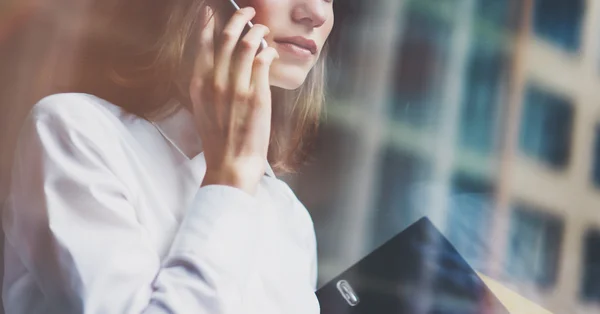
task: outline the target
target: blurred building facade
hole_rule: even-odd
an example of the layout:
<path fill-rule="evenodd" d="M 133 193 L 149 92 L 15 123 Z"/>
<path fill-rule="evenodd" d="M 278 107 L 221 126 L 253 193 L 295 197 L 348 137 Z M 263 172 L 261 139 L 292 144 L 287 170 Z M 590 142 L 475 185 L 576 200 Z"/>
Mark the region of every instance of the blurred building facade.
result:
<path fill-rule="evenodd" d="M 347 10 L 341 12 L 333 55 L 331 96 L 314 160 L 298 175 L 288 179 L 314 217 L 320 248 L 320 282 L 324 283 L 422 216 L 428 215 L 475 269 L 497 280 L 555 313 L 598 313 L 600 309 L 600 36 L 600 2 L 593 0 L 405 0 L 346 1 Z"/>
<path fill-rule="evenodd" d="M 423 215 L 428 215 L 475 269 L 503 283 L 556 313 L 598 313 L 600 309 L 600 35 L 600 1 L 590 0 L 336 0 L 338 26 L 332 51 L 331 93 L 313 161 L 298 174 L 287 178 L 314 218 L 319 244 L 321 284 L 326 282 Z M 6 114 L 0 116 L 3 128 L 0 167 L 5 172 L 10 166 L 15 131 L 29 107 L 15 108 L 12 104 L 32 104 L 62 79 L 49 73 L 66 72 L 69 49 L 78 46 L 69 33 L 78 28 L 68 23 L 83 15 L 85 1 L 60 2 L 61 6 L 45 2 L 43 16 L 33 26 L 9 36 L 4 23 L 0 29 L 0 63 L 4 72 L 0 105 Z M 28 6 L 39 1 L 7 1 Z M 6 190 L 4 176 L 0 182 L 0 197 Z M 524 32 L 526 40 L 518 40 Z M 80 3 L 79 7 L 64 4 Z M 531 12 L 524 8 L 531 3 Z"/>

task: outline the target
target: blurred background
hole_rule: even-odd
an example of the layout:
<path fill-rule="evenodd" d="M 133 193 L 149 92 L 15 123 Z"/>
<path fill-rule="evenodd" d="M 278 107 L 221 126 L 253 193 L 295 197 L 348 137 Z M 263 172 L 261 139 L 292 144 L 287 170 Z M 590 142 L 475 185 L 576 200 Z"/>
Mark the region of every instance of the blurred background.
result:
<path fill-rule="evenodd" d="M 319 245 L 320 284 L 324 284 L 418 219 L 427 215 L 474 268 L 555 313 L 600 313 L 600 0 L 335 0 L 337 26 L 331 40 L 329 92 L 325 115 L 310 163 L 296 174 L 285 177 L 313 216 Z M 70 56 L 77 48 L 77 26 L 85 17 L 86 0 L 3 0 L 0 4 L 0 138 L 1 202 L 6 192 L 6 175 L 11 163 L 15 134 L 30 107 L 69 76 Z"/>

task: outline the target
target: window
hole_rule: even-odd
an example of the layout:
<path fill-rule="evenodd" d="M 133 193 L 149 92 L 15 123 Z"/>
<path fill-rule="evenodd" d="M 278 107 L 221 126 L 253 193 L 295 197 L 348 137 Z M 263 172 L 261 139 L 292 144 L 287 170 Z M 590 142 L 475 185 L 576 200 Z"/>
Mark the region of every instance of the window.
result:
<path fill-rule="evenodd" d="M 427 205 L 420 202 L 423 199 L 418 192 L 420 187 L 430 172 L 429 165 L 423 160 L 404 152 L 389 148 L 384 151 L 381 166 L 379 171 L 380 175 L 379 186 L 374 219 L 373 238 L 373 245 L 376 247 L 395 235 L 423 216 Z"/>
<path fill-rule="evenodd" d="M 591 301 L 600 302 L 600 230 L 594 230 L 592 231 L 588 231 L 585 237 L 584 244 L 584 271 L 582 281 L 582 297 L 584 300 Z"/>
<path fill-rule="evenodd" d="M 446 68 L 450 31 L 450 27 L 447 23 L 432 17 L 427 17 L 418 12 L 408 11 L 406 18 L 406 24 L 402 39 L 397 50 L 398 58 L 395 62 L 395 70 L 392 79 L 392 89 L 391 106 L 394 117 L 399 120 L 416 126 L 425 127 L 432 126 L 435 122 L 435 113 L 439 111 L 438 107 L 441 100 L 440 91 L 443 83 L 441 79 Z"/>
<path fill-rule="evenodd" d="M 503 64 L 501 52 L 485 44 L 485 42 L 475 42 L 471 49 L 469 62 L 467 68 L 465 89 L 461 113 L 460 133 L 459 137 L 460 145 L 474 150 L 478 152 L 488 154 L 493 152 L 495 140 L 498 113 L 498 98 L 500 93 L 502 72 Z M 473 40 L 477 40 L 483 40 L 477 37 Z"/>
<path fill-rule="evenodd" d="M 529 86 L 523 106 L 524 111 L 522 116 L 520 132 L 520 148 L 525 154 L 540 160 L 548 164 L 553 167 L 561 168 L 567 165 L 570 154 L 571 137 L 573 122 L 573 110 L 569 101 L 565 99 L 536 87 Z"/>
<path fill-rule="evenodd" d="M 506 269 L 507 274 L 516 280 L 520 280 L 528 282 L 532 282 L 541 287 L 548 287 L 555 284 L 561 243 L 564 226 L 563 221 L 559 218 L 546 213 L 542 210 L 523 206 L 519 206 L 514 209 L 511 219 Z"/>
<path fill-rule="evenodd" d="M 498 26 L 510 25 L 511 23 L 510 19 L 517 14 L 510 14 L 513 10 L 514 3 L 508 0 L 477 0 L 477 15 L 486 20 L 490 21 Z"/>
<path fill-rule="evenodd" d="M 535 0 L 534 13 L 534 30 L 537 35 L 545 39 L 570 51 L 579 49 L 581 38 L 581 24 L 584 11 L 584 0 Z"/>
<path fill-rule="evenodd" d="M 600 187 L 600 126 L 597 126 L 595 132 L 594 154 L 593 156 L 592 175 L 593 182 L 594 182 L 596 186 Z"/>
<path fill-rule="evenodd" d="M 470 175 L 460 173 L 455 175 L 452 179 L 447 220 L 447 235 L 448 239 L 455 247 L 460 254 L 476 269 L 481 270 L 485 267 L 488 250 L 488 245 L 487 240 L 489 237 L 490 224 L 494 204 L 493 199 L 494 186 L 488 182 Z"/>

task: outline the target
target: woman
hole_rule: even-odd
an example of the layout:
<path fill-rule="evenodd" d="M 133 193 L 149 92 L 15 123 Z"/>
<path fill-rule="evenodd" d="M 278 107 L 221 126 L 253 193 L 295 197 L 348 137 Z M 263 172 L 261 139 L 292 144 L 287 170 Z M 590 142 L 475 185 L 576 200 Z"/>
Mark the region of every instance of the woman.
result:
<path fill-rule="evenodd" d="M 44 98 L 34 107 L 22 130 L 15 161 L 10 195 L 3 222 L 6 236 L 3 299 L 7 313 L 314 313 L 320 312 L 314 293 L 316 282 L 316 246 L 311 217 L 284 182 L 277 180 L 273 171 L 288 172 L 301 160 L 304 137 L 315 129 L 323 93 L 325 42 L 333 26 L 332 0 L 257 0 L 239 1 L 244 8 L 230 18 L 226 12 L 227 0 L 105 1 L 96 2 L 87 43 L 82 51 L 78 90 L 86 93 L 61 93 Z M 244 25 L 251 19 L 256 25 L 245 34 Z M 261 50 L 260 42 L 263 37 L 270 47 Z"/>

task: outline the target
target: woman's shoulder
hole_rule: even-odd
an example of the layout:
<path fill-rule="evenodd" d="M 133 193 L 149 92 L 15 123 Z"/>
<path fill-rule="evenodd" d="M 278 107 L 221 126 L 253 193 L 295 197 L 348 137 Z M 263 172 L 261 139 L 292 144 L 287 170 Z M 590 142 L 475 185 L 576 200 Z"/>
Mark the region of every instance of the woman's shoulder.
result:
<path fill-rule="evenodd" d="M 34 120 L 41 119 L 51 119 L 66 122 L 75 122 L 80 125 L 88 122 L 93 124 L 106 119 L 117 118 L 123 114 L 122 109 L 111 103 L 93 95 L 81 93 L 61 93 L 47 96 L 38 101 L 31 110 L 31 116 Z"/>
<path fill-rule="evenodd" d="M 78 93 L 62 93 L 47 96 L 38 101 L 33 107 L 25 124 L 29 123 L 32 127 L 36 125 L 59 132 L 62 130 L 70 132 L 73 131 L 91 139 L 114 139 L 115 136 L 120 136 L 129 129 L 126 126 L 135 120 L 143 120 L 141 118 L 126 112 L 121 108 L 103 99 L 90 94 Z"/>
<path fill-rule="evenodd" d="M 61 93 L 47 96 L 38 101 L 33 107 L 22 126 L 19 139 L 20 143 L 31 143 L 32 137 L 39 138 L 33 142 L 40 141 L 46 143 L 60 143 L 64 147 L 71 147 L 92 146 L 107 150 L 113 151 L 118 148 L 127 129 L 124 123 L 125 119 L 132 119 L 131 115 L 125 114 L 122 109 L 111 103 L 93 95 L 80 93 Z M 133 119 L 141 119 L 134 116 Z"/>

